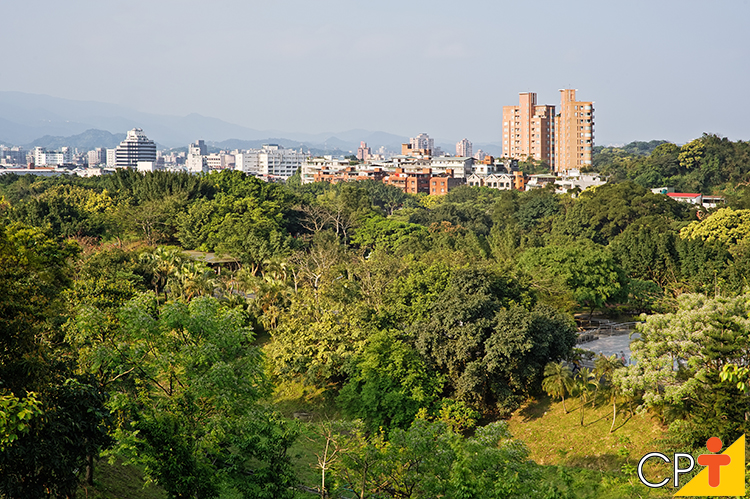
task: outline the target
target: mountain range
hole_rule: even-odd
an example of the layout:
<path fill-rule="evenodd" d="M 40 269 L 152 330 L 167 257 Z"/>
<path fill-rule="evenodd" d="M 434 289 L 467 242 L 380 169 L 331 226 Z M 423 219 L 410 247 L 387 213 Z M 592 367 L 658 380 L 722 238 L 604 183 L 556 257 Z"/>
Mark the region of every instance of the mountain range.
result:
<path fill-rule="evenodd" d="M 381 145 L 391 151 L 400 151 L 400 143 L 409 142 L 407 137 L 380 131 L 370 131 L 361 129 L 313 134 L 270 130 L 257 130 L 193 113 L 186 116 L 159 115 L 141 112 L 119 105 L 90 101 L 80 101 L 14 91 L 0 91 L 0 145 L 21 145 L 28 148 L 39 146 L 55 149 L 65 145 L 85 150 L 97 147 L 115 147 L 124 137 L 127 130 L 139 127 L 162 148 L 184 147 L 198 139 L 204 139 L 206 143 L 222 149 L 252 148 L 264 143 L 278 143 L 286 147 L 303 147 L 321 151 L 355 151 L 362 140 L 375 152 Z M 474 144 L 474 150 L 483 149 L 486 153 L 500 155 L 500 143 Z M 436 140 L 436 144 L 448 152 L 452 152 L 454 144 Z"/>

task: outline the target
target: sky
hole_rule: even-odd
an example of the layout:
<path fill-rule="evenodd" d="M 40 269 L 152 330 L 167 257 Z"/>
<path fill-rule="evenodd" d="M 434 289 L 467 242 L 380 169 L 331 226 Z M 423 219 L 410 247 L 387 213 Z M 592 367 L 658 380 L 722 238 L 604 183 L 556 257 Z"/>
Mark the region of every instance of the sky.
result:
<path fill-rule="evenodd" d="M 750 14 L 750 0 L 652 0 L 648 1 L 474 0 L 277 0 L 271 1 L 237 0 L 26 0 L 2 2 L 0 40 L 4 57 L 0 90 L 44 94 L 63 98 L 113 103 L 156 114 L 183 115 L 197 113 L 260 130 L 315 133 L 362 129 L 412 136 L 424 132 L 439 140 L 457 141 L 465 137 L 474 142 L 500 142 L 502 105 L 517 105 L 519 92 L 537 92 L 539 104 L 559 104 L 559 88 L 576 88 L 578 99 L 595 101 L 595 143 L 605 145 L 660 138 L 683 144 L 707 132 L 739 140 L 750 140 L 750 38 L 746 32 Z"/>

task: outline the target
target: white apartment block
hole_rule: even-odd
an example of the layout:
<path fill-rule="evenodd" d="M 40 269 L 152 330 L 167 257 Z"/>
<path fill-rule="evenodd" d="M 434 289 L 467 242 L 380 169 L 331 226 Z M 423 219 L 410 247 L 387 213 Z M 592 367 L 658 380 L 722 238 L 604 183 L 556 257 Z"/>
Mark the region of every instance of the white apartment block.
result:
<path fill-rule="evenodd" d="M 68 147 L 62 147 L 60 151 L 48 151 L 42 147 L 35 147 L 33 152 L 34 160 L 34 165 L 39 166 L 56 165 L 71 164 L 73 160 L 72 150 Z"/>
<path fill-rule="evenodd" d="M 429 166 L 434 174 L 443 174 L 449 169 L 453 171 L 453 176 L 456 178 L 466 178 L 472 173 L 473 169 L 474 159 L 471 157 L 431 157 Z"/>
<path fill-rule="evenodd" d="M 257 174 L 259 167 L 259 157 L 258 159 L 259 151 L 257 150 L 250 150 L 241 152 L 235 153 L 235 170 L 243 171 L 248 174 Z"/>
<path fill-rule="evenodd" d="M 235 156 L 231 154 L 221 153 L 213 153 L 205 156 L 207 164 L 209 169 L 218 169 L 235 168 Z"/>
<path fill-rule="evenodd" d="M 234 155 L 235 161 L 235 169 L 240 170 L 246 173 L 261 176 L 279 177 L 283 179 L 287 179 L 296 173 L 297 169 L 301 167 L 308 156 L 302 150 L 286 149 L 279 145 L 275 144 L 263 144 L 262 149 L 246 151 Z"/>
<path fill-rule="evenodd" d="M 187 171 L 195 174 L 208 172 L 209 170 L 207 161 L 206 156 L 198 154 L 193 154 L 192 150 L 187 156 L 185 164 Z"/>

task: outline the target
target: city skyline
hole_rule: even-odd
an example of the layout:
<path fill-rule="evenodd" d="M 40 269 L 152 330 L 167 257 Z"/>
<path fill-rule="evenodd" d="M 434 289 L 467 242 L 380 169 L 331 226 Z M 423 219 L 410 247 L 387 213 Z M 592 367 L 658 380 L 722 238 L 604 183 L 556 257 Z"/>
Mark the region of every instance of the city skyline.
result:
<path fill-rule="evenodd" d="M 464 2 L 459 10 L 449 2 L 423 2 L 360 4 L 343 1 L 258 3 L 228 0 L 211 4 L 191 1 L 131 2 L 120 4 L 82 0 L 61 3 L 42 0 L 7 5 L 4 18 L 13 19 L 0 34 L 0 42 L 13 56 L 0 90 L 41 94 L 73 100 L 89 100 L 117 104 L 143 112 L 180 116 L 196 113 L 253 129 L 313 133 L 361 129 L 411 136 L 424 130 L 437 139 L 454 142 L 465 137 L 475 143 L 502 142 L 502 106 L 517 102 L 519 92 L 536 92 L 540 103 L 557 103 L 560 88 L 576 88 L 597 108 L 597 145 L 656 139 L 684 143 L 708 132 L 743 141 L 750 137 L 750 124 L 743 118 L 750 110 L 750 101 L 739 98 L 750 81 L 749 45 L 743 38 L 745 19 L 750 18 L 750 3 L 743 1 L 708 3 L 690 1 L 634 2 L 619 6 L 588 2 Z M 131 69 L 119 74 L 118 65 L 128 57 Z"/>

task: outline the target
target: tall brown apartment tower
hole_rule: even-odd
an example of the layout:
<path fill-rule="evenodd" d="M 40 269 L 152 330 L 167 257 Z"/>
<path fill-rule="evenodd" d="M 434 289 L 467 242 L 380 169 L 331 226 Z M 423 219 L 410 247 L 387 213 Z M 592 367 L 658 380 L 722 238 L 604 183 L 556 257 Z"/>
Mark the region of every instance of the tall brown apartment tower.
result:
<path fill-rule="evenodd" d="M 561 89 L 561 101 L 560 112 L 555 119 L 555 126 L 557 135 L 555 152 L 556 160 L 555 171 L 566 172 L 571 169 L 579 169 L 591 165 L 592 155 L 592 149 L 594 145 L 594 110 L 592 101 L 576 101 L 576 89 Z"/>
<path fill-rule="evenodd" d="M 537 105 L 537 94 L 532 92 L 520 93 L 519 106 L 503 106 L 503 157 L 524 160 L 530 157 L 545 162 L 554 168 L 556 163 L 555 156 L 555 106 L 545 105 Z"/>

